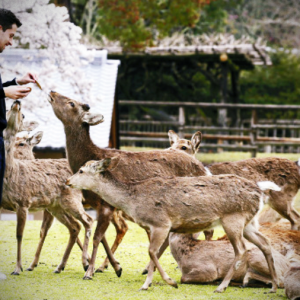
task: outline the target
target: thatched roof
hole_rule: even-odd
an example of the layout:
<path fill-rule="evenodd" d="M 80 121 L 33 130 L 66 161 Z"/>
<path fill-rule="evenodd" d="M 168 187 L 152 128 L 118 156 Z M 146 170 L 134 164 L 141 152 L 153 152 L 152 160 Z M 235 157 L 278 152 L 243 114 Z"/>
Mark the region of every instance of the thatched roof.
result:
<path fill-rule="evenodd" d="M 221 54 L 226 53 L 233 62 L 247 69 L 256 65 L 271 65 L 272 63 L 268 53 L 266 44 L 261 40 L 253 41 L 250 37 L 244 36 L 239 39 L 235 39 L 233 35 L 225 34 L 221 34 L 210 36 L 206 35 L 196 36 L 188 36 L 180 34 L 176 34 L 171 37 L 165 38 L 156 42 L 155 47 L 147 47 L 144 49 L 137 52 L 124 52 L 123 49 L 118 42 L 104 41 L 103 48 L 107 49 L 109 56 L 121 56 L 126 54 L 128 56 L 139 56 L 143 55 L 150 56 L 174 56 L 178 57 L 194 55 L 198 56 L 200 60 L 209 62 L 219 60 Z"/>

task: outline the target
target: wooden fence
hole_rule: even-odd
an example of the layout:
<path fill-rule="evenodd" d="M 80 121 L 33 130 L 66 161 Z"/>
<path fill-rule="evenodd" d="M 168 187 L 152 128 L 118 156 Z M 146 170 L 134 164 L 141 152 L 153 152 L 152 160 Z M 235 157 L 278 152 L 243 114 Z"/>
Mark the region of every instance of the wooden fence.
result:
<path fill-rule="evenodd" d="M 120 129 L 119 134 L 121 144 L 125 142 L 138 143 L 156 143 L 168 144 L 168 137 L 167 132 L 171 126 L 176 128 L 180 137 L 189 139 L 195 131 L 200 130 L 203 134 L 202 138 L 201 149 L 225 149 L 232 150 L 251 151 L 253 157 L 255 157 L 258 151 L 277 152 L 300 152 L 300 121 L 296 120 L 278 120 L 271 122 L 268 120 L 258 120 L 258 111 L 263 110 L 278 110 L 283 111 L 294 110 L 300 110 L 300 105 L 270 105 L 236 104 L 203 103 L 185 102 L 140 101 L 125 100 L 119 100 L 119 106 L 136 106 L 140 105 L 154 107 L 178 107 L 178 115 L 175 121 L 131 120 L 119 120 Z M 203 124 L 188 125 L 185 116 L 185 108 L 190 107 L 197 108 L 220 109 L 232 109 L 236 110 L 237 118 L 239 118 L 241 110 L 251 110 L 251 118 L 247 120 L 237 120 L 240 126 L 232 127 L 207 126 Z M 280 137 L 278 137 L 278 131 L 282 132 Z"/>

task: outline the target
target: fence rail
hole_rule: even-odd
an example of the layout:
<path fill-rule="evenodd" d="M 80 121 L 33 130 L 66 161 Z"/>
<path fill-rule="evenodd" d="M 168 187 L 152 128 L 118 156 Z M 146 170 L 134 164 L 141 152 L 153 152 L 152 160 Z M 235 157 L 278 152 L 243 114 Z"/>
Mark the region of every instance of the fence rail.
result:
<path fill-rule="evenodd" d="M 233 149 L 247 151 L 251 151 L 254 158 L 259 149 L 269 147 L 280 147 L 283 151 L 287 146 L 290 151 L 296 147 L 296 151 L 300 153 L 300 121 L 296 120 L 279 120 L 270 125 L 268 120 L 258 120 L 257 115 L 258 110 L 278 110 L 283 111 L 294 110 L 300 110 L 300 105 L 273 105 L 209 103 L 179 102 L 151 101 L 143 101 L 119 100 L 119 106 L 139 106 L 137 105 L 156 107 L 178 107 L 178 115 L 176 121 L 131 120 L 120 120 L 120 142 L 164 143 L 168 143 L 167 126 L 175 126 L 180 137 L 189 139 L 192 135 L 191 131 L 201 131 L 203 141 L 201 149 Z M 187 125 L 185 117 L 185 107 L 224 109 L 235 109 L 239 115 L 242 109 L 251 110 L 251 117 L 248 121 L 248 127 L 232 127 L 228 126 L 224 127 L 213 126 Z M 144 126 L 149 126 L 148 130 L 140 129 Z M 273 136 L 269 135 L 269 130 L 273 131 Z M 212 141 L 215 140 L 215 143 L 206 143 L 206 141 Z M 277 136 L 280 129 L 282 137 Z M 236 144 L 231 144 L 227 142 L 233 142 Z M 290 136 L 286 136 L 288 131 Z M 263 131 L 264 136 L 260 135 Z"/>

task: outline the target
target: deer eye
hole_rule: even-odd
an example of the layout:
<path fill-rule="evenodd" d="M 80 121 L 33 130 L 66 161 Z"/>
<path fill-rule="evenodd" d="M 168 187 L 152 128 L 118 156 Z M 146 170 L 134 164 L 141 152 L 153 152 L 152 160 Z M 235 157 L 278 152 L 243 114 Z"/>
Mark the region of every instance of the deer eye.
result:
<path fill-rule="evenodd" d="M 183 146 L 180 148 L 183 150 L 187 150 L 187 147 Z"/>
<path fill-rule="evenodd" d="M 78 172 L 81 174 L 84 172 L 81 170 Z"/>
<path fill-rule="evenodd" d="M 70 107 L 75 107 L 75 104 L 73 102 L 69 102 L 69 104 L 72 106 Z"/>
<path fill-rule="evenodd" d="M 24 146 L 24 143 L 20 143 L 19 146 Z"/>

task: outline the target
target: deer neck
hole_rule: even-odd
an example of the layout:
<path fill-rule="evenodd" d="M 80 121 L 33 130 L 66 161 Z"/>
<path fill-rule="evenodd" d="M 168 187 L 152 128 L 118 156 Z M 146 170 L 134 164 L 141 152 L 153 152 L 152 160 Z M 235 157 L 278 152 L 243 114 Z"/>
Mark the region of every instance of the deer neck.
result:
<path fill-rule="evenodd" d="M 100 181 L 93 187 L 92 191 L 101 196 L 101 198 L 113 206 L 122 210 L 128 213 L 128 208 L 130 208 L 133 203 L 131 203 L 134 198 L 135 197 L 131 197 L 131 192 L 130 184 L 125 183 L 118 180 L 109 172 L 105 172 Z"/>
<path fill-rule="evenodd" d="M 90 137 L 89 125 L 81 125 L 78 129 L 71 126 L 65 126 L 66 142 L 66 148 L 67 156 L 71 169 L 73 173 L 77 172 L 80 167 L 87 161 L 95 159 L 96 152 L 99 152 L 100 149 L 93 143 Z"/>

